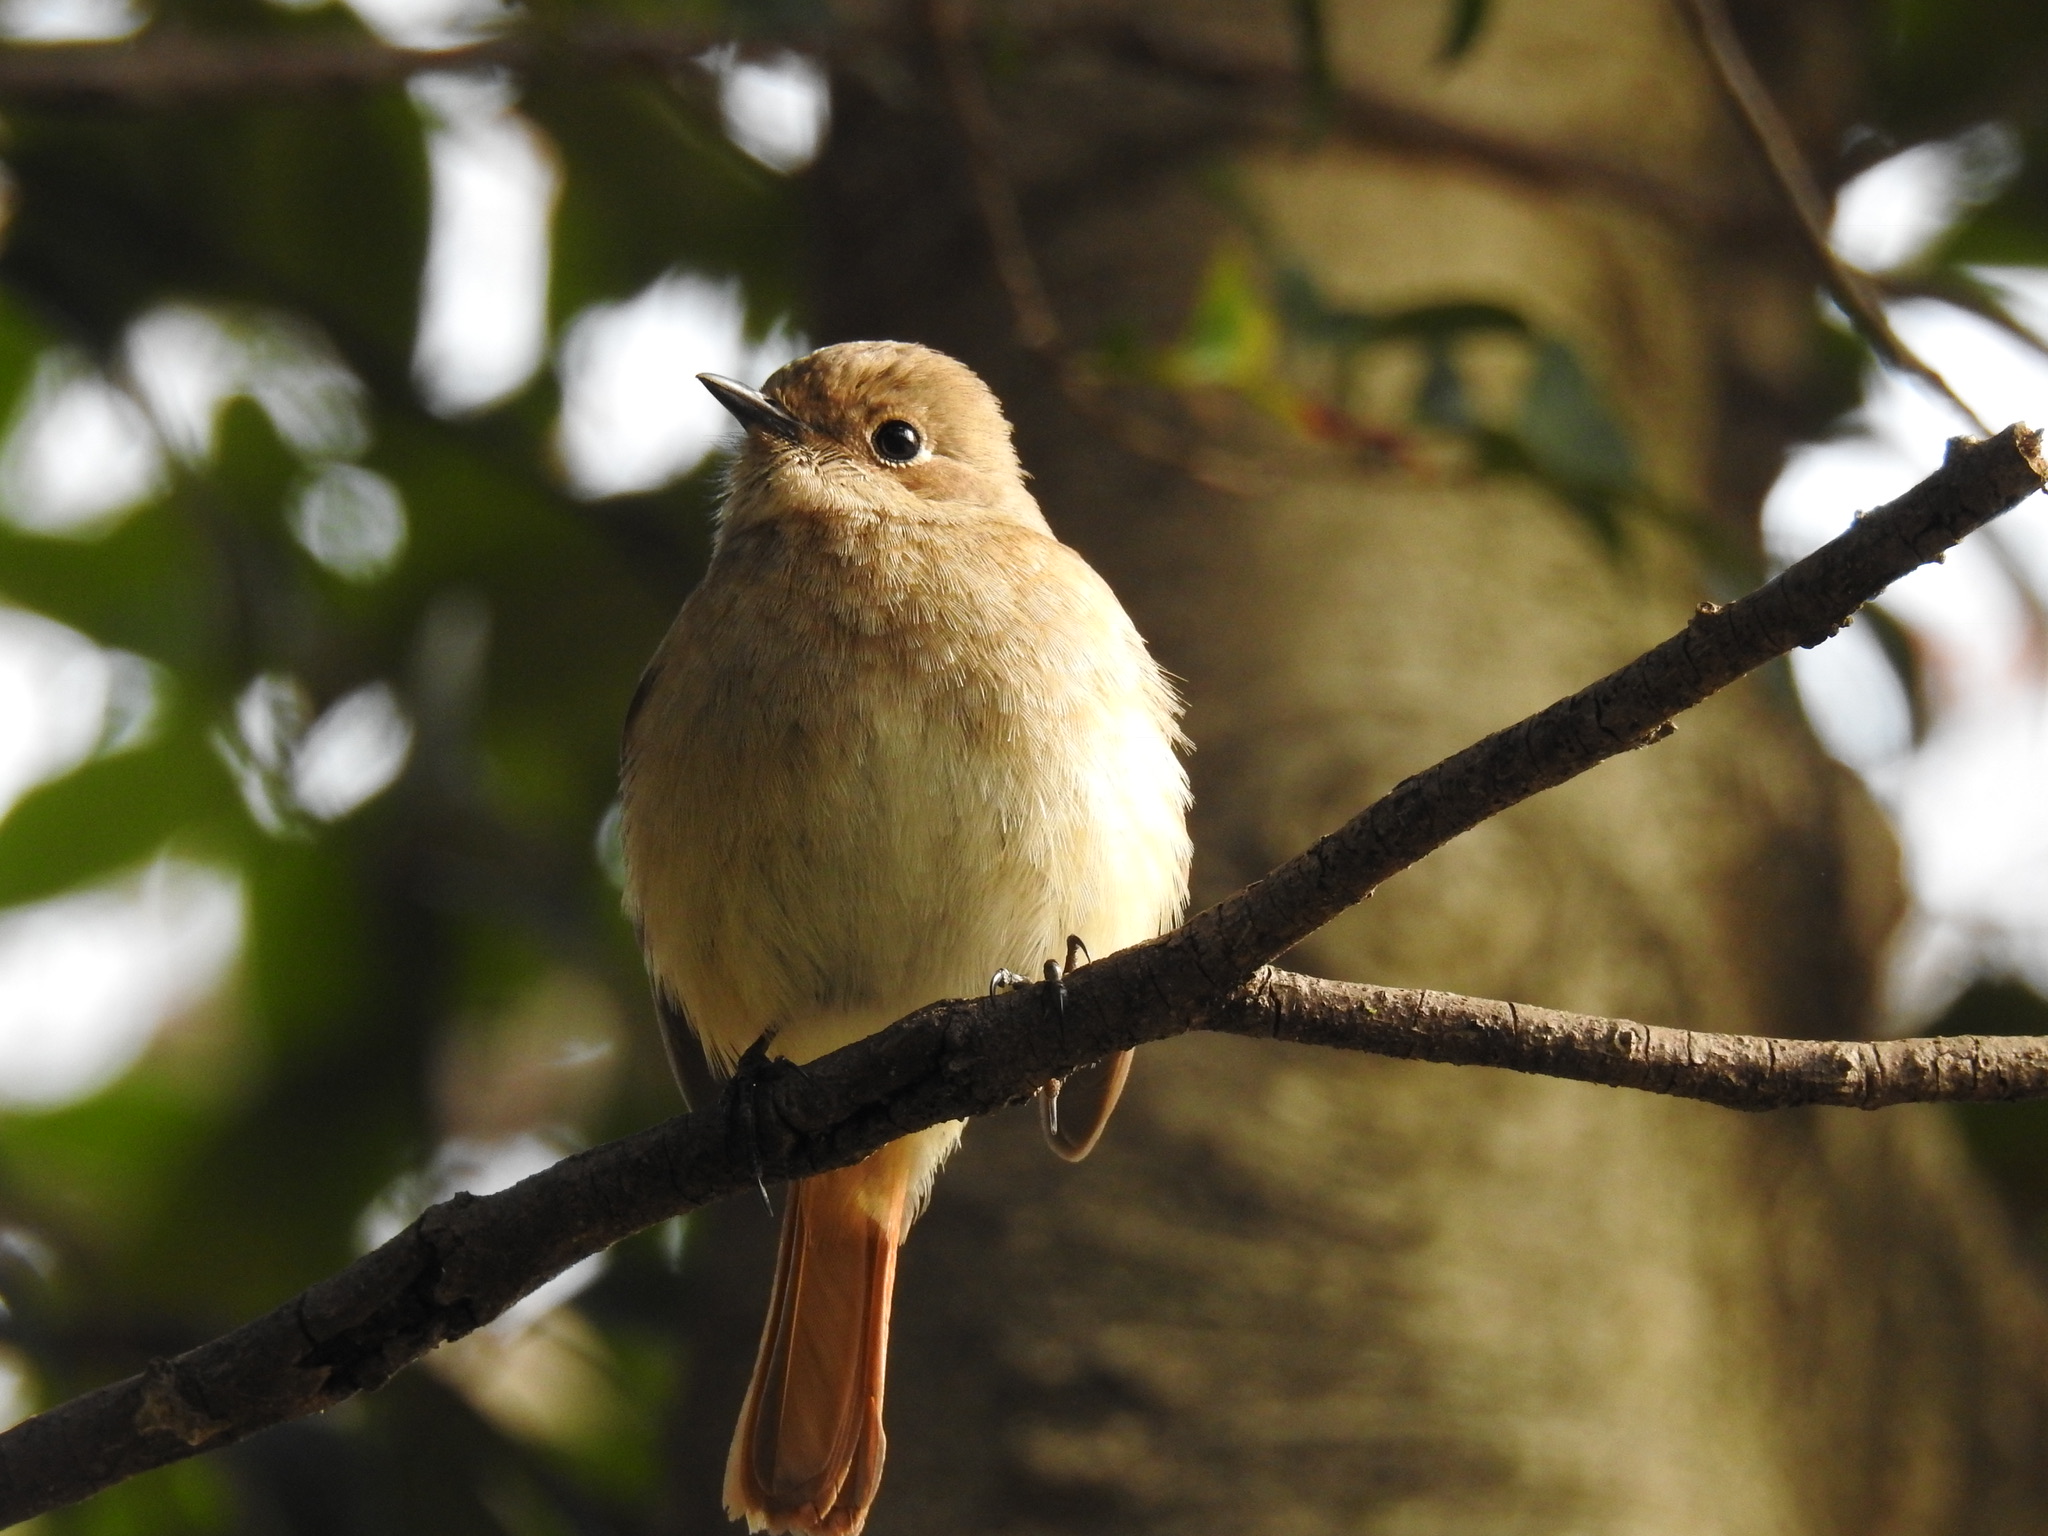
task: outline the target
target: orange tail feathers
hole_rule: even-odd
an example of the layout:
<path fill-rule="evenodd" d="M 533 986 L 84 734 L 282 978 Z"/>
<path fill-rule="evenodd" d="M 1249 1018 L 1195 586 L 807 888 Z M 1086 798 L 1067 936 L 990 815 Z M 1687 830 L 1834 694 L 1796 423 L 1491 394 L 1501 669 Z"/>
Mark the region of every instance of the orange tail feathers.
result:
<path fill-rule="evenodd" d="M 785 1211 L 768 1318 L 727 1465 L 724 1494 L 728 1515 L 745 1520 L 751 1530 L 817 1536 L 858 1536 L 879 1485 L 885 1450 L 882 1411 L 889 1325 L 897 1255 L 908 1221 L 916 1157 L 910 1145 L 898 1141 L 851 1167 L 795 1182 Z"/>

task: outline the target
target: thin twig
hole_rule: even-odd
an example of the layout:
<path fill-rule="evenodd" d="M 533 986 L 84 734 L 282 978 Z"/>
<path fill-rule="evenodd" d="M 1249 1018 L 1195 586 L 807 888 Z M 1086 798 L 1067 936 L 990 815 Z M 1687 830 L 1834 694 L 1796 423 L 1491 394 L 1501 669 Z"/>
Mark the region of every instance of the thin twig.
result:
<path fill-rule="evenodd" d="M 1881 360 L 1920 379 L 1951 402 L 1978 431 L 1988 433 L 1989 427 L 1933 367 L 1924 361 L 1895 333 L 1867 275 L 1838 256 L 1829 240 L 1827 204 L 1789 126 L 1747 54 L 1721 0 L 1678 0 L 1682 12 L 1693 24 L 1717 80 L 1763 156 L 1831 297 Z"/>
<path fill-rule="evenodd" d="M 1305 94 L 1323 128 L 1399 152 L 1465 160 L 1551 190 L 1589 190 L 1620 198 L 1691 232 L 1725 222 L 1689 195 L 1619 166 L 1568 155 L 1452 122 L 1368 91 L 1339 86 L 1315 68 L 1284 70 L 1191 49 L 1182 38 L 1160 39 L 1141 26 L 1082 20 L 1057 32 L 1058 41 L 1095 45 L 1128 67 L 1170 74 L 1203 87 L 1222 105 L 1235 133 L 1297 133 Z M 1135 455 L 1222 489 L 1241 493 L 1262 479 L 1250 461 L 1231 464 L 1197 433 L 1176 430 L 1112 397 L 1109 380 L 1065 337 L 1029 237 L 1015 186 L 1002 150 L 1002 130 L 973 47 L 973 0 L 925 0 L 924 11 L 954 136 L 962 148 L 988 250 L 1019 344 L 1049 367 L 1067 403 Z"/>
<path fill-rule="evenodd" d="M 1353 82 L 1327 83 L 1320 102 L 1330 129 L 1345 138 L 1411 156 L 1454 161 L 1553 193 L 1587 192 L 1639 209 L 1689 235 L 1726 231 L 1737 220 L 1732 211 L 1704 197 L 1694 188 L 1648 175 L 1622 162 L 1496 132 L 1437 113 Z M 1204 89 L 1225 105 L 1233 124 L 1271 136 L 1299 130 L 1307 84 L 1300 69 L 1210 47 L 1183 29 L 1147 26 L 1140 22 L 1089 19 L 1061 31 L 1058 39 L 1093 43 L 1121 64 Z"/>
<path fill-rule="evenodd" d="M 1080 968 L 1066 979 L 1062 1030 L 1045 1030 L 1041 988 L 933 1005 L 850 1047 L 756 1086 L 757 1144 L 737 1147 L 720 1104 L 580 1154 L 491 1197 L 457 1195 L 371 1254 L 245 1327 L 34 1417 L 0 1436 L 0 1525 L 67 1504 L 127 1478 L 373 1389 L 419 1355 L 481 1326 L 569 1265 L 655 1223 L 752 1186 L 759 1172 L 787 1179 L 848 1165 L 903 1134 L 1019 1101 L 1044 1082 L 1118 1050 L 1200 1029 L 1519 1070 L 1675 1094 L 1742 1109 L 2048 1097 L 2048 1040 L 1791 1042 L 1675 1031 L 1490 1002 L 1309 980 L 1264 969 L 1269 961 L 1396 870 L 1510 805 L 1668 732 L 1667 719 L 1792 646 L 1818 643 L 1898 576 L 1944 551 L 2048 481 L 2038 435 L 2018 425 L 1987 442 L 1957 441 L 1936 474 L 1743 599 L 1699 614 L 1680 634 L 1587 689 L 1408 780 L 1340 831 L 1170 935 Z"/>
<path fill-rule="evenodd" d="M 2019 318 L 1996 290 L 1962 270 L 1951 268 L 1942 271 L 1912 276 L 1866 274 L 1874 287 L 1885 297 L 1930 299 L 1945 303 L 1995 325 L 2038 354 L 2048 358 L 2048 335 Z"/>
<path fill-rule="evenodd" d="M 963 145 L 976 200 L 996 268 L 1011 309 L 1017 341 L 1028 350 L 1041 354 L 1061 350 L 1061 330 L 1027 239 L 1013 184 L 1001 160 L 1000 126 L 972 51 L 970 0 L 927 0 L 925 11 L 953 121 Z"/>
<path fill-rule="evenodd" d="M 1078 414 L 1104 428 L 1126 451 L 1206 483 L 1223 484 L 1198 449 L 1110 398 L 1097 370 L 1068 344 L 1028 235 L 1014 183 L 1002 154 L 1002 131 L 973 48 L 971 0 L 926 0 L 925 17 L 939 66 L 950 120 L 966 161 L 983 232 L 1019 345 L 1049 367 L 1063 397 Z"/>

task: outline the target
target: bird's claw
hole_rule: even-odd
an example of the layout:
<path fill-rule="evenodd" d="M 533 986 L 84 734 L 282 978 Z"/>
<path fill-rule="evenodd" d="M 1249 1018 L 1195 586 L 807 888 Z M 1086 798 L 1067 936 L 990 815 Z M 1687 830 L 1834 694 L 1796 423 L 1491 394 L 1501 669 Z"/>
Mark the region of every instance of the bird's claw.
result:
<path fill-rule="evenodd" d="M 1061 1094 L 1068 1077 L 1054 1078 L 1041 1085 L 1036 1094 L 1042 1132 L 1051 1150 L 1065 1161 L 1078 1161 L 1086 1157 L 1100 1137 L 1128 1072 L 1129 1052 L 1120 1052 L 1108 1062 L 1102 1102 L 1085 1134 L 1077 1139 L 1062 1134 L 1060 1115 Z M 1093 962 L 1086 944 L 1076 935 L 1068 935 L 1064 963 L 1047 959 L 1043 970 L 1059 1025 L 1064 1026 L 1066 1014 L 1066 978 L 1076 967 L 1077 959 Z"/>
<path fill-rule="evenodd" d="M 758 1100 L 777 1071 L 794 1065 L 770 1057 L 768 1051 L 771 1035 L 765 1033 L 752 1043 L 735 1064 L 726 1091 L 729 1139 L 743 1146 L 758 1190 L 770 1217 L 776 1214 L 766 1186 L 760 1147 Z"/>
<path fill-rule="evenodd" d="M 1065 982 L 1066 976 L 1076 968 L 1076 955 L 1092 962 L 1092 957 L 1085 944 L 1078 936 L 1070 934 L 1067 939 L 1064 963 L 1049 959 L 1044 964 L 1043 976 L 1046 983 L 1051 989 L 1056 1014 L 1061 1024 L 1065 1021 L 1067 996 Z M 1052 1086 L 1057 1093 L 1057 1080 Z"/>

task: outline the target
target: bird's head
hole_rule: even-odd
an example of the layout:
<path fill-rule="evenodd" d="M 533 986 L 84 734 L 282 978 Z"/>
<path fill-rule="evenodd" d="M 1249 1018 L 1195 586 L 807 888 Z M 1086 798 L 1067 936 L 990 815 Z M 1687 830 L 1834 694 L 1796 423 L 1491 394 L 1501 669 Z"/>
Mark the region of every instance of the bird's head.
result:
<path fill-rule="evenodd" d="M 727 529 L 774 516 L 804 513 L 924 521 L 994 515 L 1044 526 L 1024 485 L 1008 422 L 995 396 L 973 371 L 949 356 L 919 345 L 896 342 L 853 342 L 828 346 L 788 363 L 756 390 L 717 375 L 698 375 L 706 387 L 746 430 L 746 440 L 734 465 L 724 518 Z"/>

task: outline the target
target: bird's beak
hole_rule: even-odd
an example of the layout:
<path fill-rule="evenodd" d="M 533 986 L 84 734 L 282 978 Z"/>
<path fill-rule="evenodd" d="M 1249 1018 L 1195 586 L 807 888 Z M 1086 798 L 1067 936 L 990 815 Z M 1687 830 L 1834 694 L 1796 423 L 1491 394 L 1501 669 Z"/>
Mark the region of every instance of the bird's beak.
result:
<path fill-rule="evenodd" d="M 780 404 L 759 392 L 729 379 L 711 373 L 701 373 L 696 376 L 716 400 L 750 431 L 757 431 L 792 442 L 799 441 L 804 434 L 804 426 Z"/>

